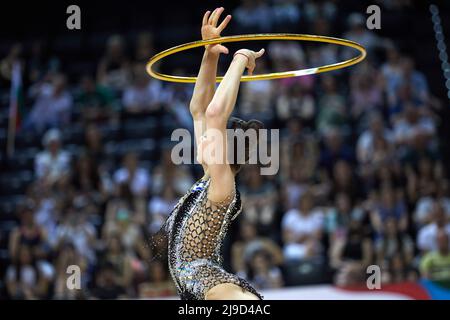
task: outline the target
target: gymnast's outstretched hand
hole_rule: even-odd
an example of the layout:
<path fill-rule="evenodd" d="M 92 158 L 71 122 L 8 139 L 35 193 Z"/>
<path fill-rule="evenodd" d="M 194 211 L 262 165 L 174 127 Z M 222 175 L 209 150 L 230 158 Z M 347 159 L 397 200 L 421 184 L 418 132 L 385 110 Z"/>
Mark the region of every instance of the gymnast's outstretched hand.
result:
<path fill-rule="evenodd" d="M 256 52 L 248 49 L 240 49 L 234 54 L 235 58 L 237 56 L 246 57 L 247 60 L 246 67 L 248 70 L 248 75 L 252 75 L 254 70 L 256 66 L 256 59 L 260 58 L 264 53 L 265 51 L 266 50 L 262 49 Z"/>
<path fill-rule="evenodd" d="M 202 39 L 207 40 L 217 38 L 221 36 L 221 32 L 225 29 L 231 19 L 231 15 L 227 15 L 220 24 L 217 26 L 220 17 L 225 8 L 221 7 L 215 9 L 212 13 L 209 11 L 206 12 L 203 18 L 201 31 Z M 209 52 L 217 54 L 223 53 L 228 55 L 229 50 L 224 46 L 220 44 L 213 45 L 207 45 L 206 48 Z"/>

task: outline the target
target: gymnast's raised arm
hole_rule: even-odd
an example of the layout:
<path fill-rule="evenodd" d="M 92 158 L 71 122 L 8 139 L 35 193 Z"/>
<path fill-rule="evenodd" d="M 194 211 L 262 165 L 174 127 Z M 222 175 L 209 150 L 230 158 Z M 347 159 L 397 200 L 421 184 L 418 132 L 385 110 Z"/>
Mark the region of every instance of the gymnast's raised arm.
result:
<path fill-rule="evenodd" d="M 224 200 L 233 191 L 234 185 L 234 178 L 235 172 L 232 171 L 227 158 L 227 141 L 226 128 L 228 120 L 234 108 L 238 94 L 241 78 L 246 67 L 251 75 L 255 67 L 255 60 L 263 55 L 264 48 L 257 52 L 245 49 L 241 49 L 236 52 L 232 61 L 224 77 L 207 108 L 205 113 L 206 125 L 206 137 L 202 138 L 201 145 L 202 159 L 201 163 L 206 163 L 208 166 L 208 172 L 211 178 L 211 183 L 208 196 L 211 201 L 218 202 Z M 220 155 L 220 160 L 217 155 Z"/>
<path fill-rule="evenodd" d="M 197 145 L 206 128 L 205 113 L 207 107 L 214 95 L 218 60 L 221 53 L 228 54 L 228 49 L 224 46 L 219 44 L 206 46 L 205 50 L 191 100 L 190 103 L 190 110 L 194 123 L 195 138 Z M 220 37 L 220 34 L 225 28 L 231 19 L 230 14 L 225 18 L 219 26 L 217 26 L 220 17 L 224 10 L 224 8 L 216 8 L 213 12 L 207 11 L 203 18 L 201 32 L 203 40 L 206 40 Z M 202 164 L 205 172 L 207 169 L 206 164 Z"/>

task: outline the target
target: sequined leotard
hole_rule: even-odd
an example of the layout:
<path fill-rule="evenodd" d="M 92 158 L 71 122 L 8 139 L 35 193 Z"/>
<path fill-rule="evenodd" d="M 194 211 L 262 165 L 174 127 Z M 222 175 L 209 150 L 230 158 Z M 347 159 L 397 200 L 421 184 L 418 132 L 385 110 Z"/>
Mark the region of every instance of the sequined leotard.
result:
<path fill-rule="evenodd" d="M 214 203 L 207 198 L 207 193 L 210 182 L 209 178 L 197 181 L 174 208 L 167 221 L 165 227 L 168 237 L 168 262 L 171 275 L 176 285 L 178 293 L 183 300 L 203 300 L 207 291 L 218 284 L 227 283 L 233 283 L 263 299 L 261 295 L 245 280 L 224 270 L 222 266 L 222 244 L 227 230 L 231 222 L 241 211 L 240 193 L 235 189 L 232 195 L 222 202 Z"/>

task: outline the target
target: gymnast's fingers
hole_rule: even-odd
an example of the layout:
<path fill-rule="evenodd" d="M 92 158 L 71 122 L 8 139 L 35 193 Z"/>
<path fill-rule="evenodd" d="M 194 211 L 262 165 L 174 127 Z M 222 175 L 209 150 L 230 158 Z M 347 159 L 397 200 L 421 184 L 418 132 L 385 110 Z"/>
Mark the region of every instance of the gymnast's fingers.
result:
<path fill-rule="evenodd" d="M 209 17 L 208 22 L 208 24 L 212 25 L 213 23 L 214 15 L 215 15 L 217 11 L 217 7 L 211 14 Z"/>
<path fill-rule="evenodd" d="M 222 45 L 219 45 L 219 49 L 221 53 L 226 54 L 230 53 L 229 52 L 229 49 L 226 47 Z"/>
<path fill-rule="evenodd" d="M 214 27 L 217 26 L 218 21 L 221 15 L 224 10 L 224 9 L 225 8 L 222 7 L 218 8 L 215 15 L 214 16 L 213 21 L 212 19 L 212 24 Z"/>
<path fill-rule="evenodd" d="M 250 62 L 248 66 L 248 75 L 251 75 L 249 76 L 253 75 L 253 72 L 255 68 L 255 63 L 251 62 Z"/>
<path fill-rule="evenodd" d="M 227 15 L 220 25 L 219 24 L 218 29 L 220 32 L 224 30 L 228 24 L 231 19 L 231 15 Z"/>
<path fill-rule="evenodd" d="M 257 52 L 255 52 L 255 57 L 258 58 L 262 56 L 264 54 L 265 50 L 266 49 L 262 49 Z"/>
<path fill-rule="evenodd" d="M 208 19 L 211 13 L 209 10 L 207 11 L 206 12 L 203 17 L 202 24 L 202 25 L 206 25 L 208 23 Z"/>

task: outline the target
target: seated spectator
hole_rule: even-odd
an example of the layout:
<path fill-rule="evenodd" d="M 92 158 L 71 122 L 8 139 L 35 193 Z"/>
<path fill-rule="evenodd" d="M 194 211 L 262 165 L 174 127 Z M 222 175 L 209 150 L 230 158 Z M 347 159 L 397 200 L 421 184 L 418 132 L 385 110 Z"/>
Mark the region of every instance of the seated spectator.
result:
<path fill-rule="evenodd" d="M 442 283 L 448 284 L 450 280 L 450 266 L 449 233 L 442 229 L 437 232 L 437 246 L 436 250 L 431 251 L 424 255 L 421 260 L 420 264 L 420 268 L 421 274 L 423 278 Z"/>
<path fill-rule="evenodd" d="M 49 128 L 53 127 L 57 127 L 61 128 L 70 123 L 70 119 L 73 101 L 72 96 L 66 88 L 66 79 L 64 75 L 60 74 L 56 74 L 51 76 L 49 83 L 44 82 L 31 90 L 36 92 L 31 94 L 36 96 L 35 102 L 24 124 L 24 128 L 30 130 L 40 133 Z"/>
<path fill-rule="evenodd" d="M 97 72 L 97 82 L 101 85 L 111 88 L 117 92 L 122 92 L 128 84 L 130 79 L 130 66 L 128 57 L 126 56 L 124 39 L 118 35 L 113 35 L 108 40 L 105 53 L 98 65 Z"/>
<path fill-rule="evenodd" d="M 88 193 L 89 192 L 95 193 L 100 187 L 101 180 L 100 179 L 98 168 L 95 167 L 95 164 L 92 160 L 86 153 L 81 153 L 78 157 L 75 162 L 72 177 L 72 184 L 77 190 Z"/>
<path fill-rule="evenodd" d="M 437 196 L 433 198 L 433 194 L 425 192 L 417 201 L 414 213 L 414 220 L 417 226 L 421 227 L 429 223 L 432 218 L 433 206 L 436 198 L 439 203 L 440 201 L 445 209 L 446 216 L 450 222 L 450 203 L 449 186 L 449 182 L 443 178 L 442 180 L 437 182 L 436 185 L 437 189 L 435 195 Z"/>
<path fill-rule="evenodd" d="M 436 131 L 434 120 L 430 117 L 422 116 L 419 111 L 418 108 L 410 104 L 407 104 L 404 109 L 404 111 L 394 125 L 394 137 L 397 144 L 409 146 L 414 146 L 415 140 L 420 136 L 422 136 L 428 141 L 433 137 Z"/>
<path fill-rule="evenodd" d="M 12 260 L 17 261 L 19 250 L 22 246 L 27 246 L 26 250 L 31 250 L 31 255 L 34 257 L 46 249 L 47 243 L 47 235 L 44 229 L 36 223 L 34 215 L 35 206 L 30 202 L 23 207 L 18 209 L 18 217 L 20 222 L 19 225 L 12 230 L 9 235 L 9 253 Z"/>
<path fill-rule="evenodd" d="M 434 203 L 433 210 L 433 214 L 431 222 L 421 228 L 418 233 L 417 238 L 417 245 L 422 255 L 428 252 L 432 251 L 436 251 L 438 248 L 437 237 L 440 230 L 444 230 L 450 236 L 450 223 L 447 218 L 444 208 L 441 202 L 438 201 Z"/>
<path fill-rule="evenodd" d="M 304 2 L 304 9 L 306 17 L 308 21 L 312 22 L 323 17 L 327 20 L 333 20 L 335 17 L 338 11 L 337 5 L 334 1 L 326 0 L 325 1 L 321 0 L 322 1 L 310 1 Z"/>
<path fill-rule="evenodd" d="M 154 48 L 154 44 L 153 35 L 149 32 L 142 32 L 137 35 L 137 39 L 135 44 L 134 55 L 134 62 L 139 64 L 140 63 L 146 63 L 150 57 L 154 55 L 155 51 Z"/>
<path fill-rule="evenodd" d="M 126 112 L 133 114 L 148 113 L 154 113 L 159 111 L 164 100 L 166 99 L 161 82 L 149 77 L 145 70 L 145 65 L 138 64 L 133 68 L 133 81 L 131 85 L 126 87 L 122 98 L 122 102 Z"/>
<path fill-rule="evenodd" d="M 330 266 L 336 270 L 334 281 L 336 285 L 345 286 L 362 283 L 365 281 L 366 273 L 366 268 L 372 263 L 373 249 L 372 240 L 363 227 L 361 219 L 352 219 L 349 224 L 344 236 L 331 243 L 330 251 L 329 252 Z"/>
<path fill-rule="evenodd" d="M 401 259 L 402 265 L 410 265 L 414 256 L 414 243 L 408 234 L 399 230 L 398 231 L 397 220 L 392 217 L 388 217 L 383 226 L 383 231 L 380 237 L 375 242 L 376 259 L 379 266 L 385 266 L 389 269 L 389 263 L 396 259 Z"/>
<path fill-rule="evenodd" d="M 150 276 L 150 280 L 139 285 L 139 298 L 152 298 L 173 296 L 176 295 L 176 289 L 172 280 L 168 276 L 165 266 L 161 261 L 157 260 L 149 263 L 149 268 L 148 273 Z"/>
<path fill-rule="evenodd" d="M 109 241 L 113 237 L 119 237 L 121 244 L 128 253 L 132 253 L 138 247 L 144 245 L 143 240 L 143 235 L 139 225 L 136 221 L 132 219 L 132 214 L 128 208 L 120 206 L 113 210 L 108 210 L 103 226 L 102 235 L 102 240 Z"/>
<path fill-rule="evenodd" d="M 275 30 L 281 29 L 280 31 L 284 28 L 295 28 L 298 24 L 300 20 L 301 14 L 298 6 L 297 5 L 298 0 L 275 0 L 272 10 L 273 14 L 273 20 Z"/>
<path fill-rule="evenodd" d="M 364 164 L 373 164 L 372 160 L 375 152 L 376 139 L 380 138 L 388 144 L 393 143 L 393 138 L 392 134 L 390 130 L 384 126 L 383 119 L 381 114 L 377 112 L 370 113 L 369 128 L 363 132 L 359 137 L 357 143 L 357 158 L 359 163 Z"/>
<path fill-rule="evenodd" d="M 250 282 L 258 289 L 272 289 L 279 288 L 283 286 L 283 279 L 281 271 L 273 262 L 270 254 L 263 249 L 260 249 L 253 253 L 248 264 L 247 271 L 244 277 Z"/>
<path fill-rule="evenodd" d="M 132 288 L 131 284 L 133 279 L 132 258 L 131 254 L 127 252 L 121 241 L 120 235 L 116 234 L 108 238 L 105 252 L 103 254 L 100 259 L 100 264 L 107 265 L 111 266 L 114 279 L 114 284 L 125 290 L 126 294 L 132 294 Z"/>
<path fill-rule="evenodd" d="M 81 255 L 77 251 L 74 245 L 70 243 L 65 243 L 58 252 L 55 264 L 56 269 L 55 284 L 55 288 L 54 299 L 62 299 L 66 300 L 71 299 L 78 299 L 84 293 L 81 293 L 87 289 L 87 284 L 89 280 L 89 274 L 87 269 L 88 265 L 86 259 Z M 82 290 L 76 290 L 70 289 L 67 285 L 67 277 L 68 279 L 67 268 L 72 265 L 79 266 L 82 276 L 80 280 Z"/>
<path fill-rule="evenodd" d="M 292 260 L 297 260 L 306 258 L 316 256 L 322 251 L 321 245 L 321 241 L 323 229 L 323 215 L 321 211 L 314 207 L 314 198 L 310 191 L 306 191 L 301 197 L 297 208 L 292 209 L 285 213 L 282 220 L 282 229 L 284 246 L 283 250 L 285 259 Z"/>
<path fill-rule="evenodd" d="M 146 196 L 150 187 L 150 176 L 148 172 L 145 168 L 139 166 L 138 159 L 138 154 L 131 152 L 126 154 L 123 158 L 123 166 L 114 173 L 114 182 L 118 185 L 123 184 L 127 184 L 131 192 L 134 196 L 142 197 Z"/>
<path fill-rule="evenodd" d="M 75 98 L 75 101 L 78 105 L 80 109 L 82 117 L 85 122 L 110 120 L 112 121 L 117 117 L 117 113 L 119 106 L 113 91 L 109 88 L 95 83 L 94 77 L 86 75 L 81 78 L 78 92 Z"/>
<path fill-rule="evenodd" d="M 324 225 L 325 229 L 329 236 L 329 243 L 333 243 L 336 241 L 340 241 L 345 235 L 348 230 L 348 227 L 351 221 L 355 219 L 362 219 L 364 215 L 363 209 L 356 205 L 353 207 L 351 197 L 346 193 L 341 192 L 335 195 L 334 206 L 326 213 L 324 221 Z"/>
<path fill-rule="evenodd" d="M 149 229 L 150 233 L 154 233 L 158 231 L 162 226 L 173 209 L 176 204 L 178 200 L 173 189 L 171 185 L 167 185 L 164 189 L 161 195 L 155 195 L 149 202 L 148 206 L 148 210 L 150 218 L 150 224 Z"/>
<path fill-rule="evenodd" d="M 332 184 L 330 194 L 330 196 L 334 195 L 341 192 L 346 193 L 350 196 L 351 200 L 354 201 L 358 200 L 364 196 L 363 191 L 358 186 L 360 182 L 359 181 L 358 177 L 352 170 L 351 164 L 349 162 L 342 160 L 337 160 L 333 167 L 332 176 Z"/>
<path fill-rule="evenodd" d="M 259 168 L 256 164 L 246 169 L 245 175 L 246 182 L 242 189 L 242 196 L 243 218 L 253 222 L 258 225 L 258 231 L 262 234 L 268 234 L 273 231 L 273 224 L 275 221 L 278 195 L 274 185 L 261 176 L 259 172 Z"/>
<path fill-rule="evenodd" d="M 349 145 L 345 143 L 343 135 L 341 131 L 337 128 L 333 127 L 328 130 L 324 133 L 323 140 L 323 146 L 320 152 L 320 158 L 319 163 L 321 167 L 325 170 L 327 174 L 331 175 L 333 168 L 335 164 L 338 160 L 343 160 L 352 163 L 354 159 L 353 151 Z"/>
<path fill-rule="evenodd" d="M 330 128 L 337 127 L 344 129 L 348 124 L 348 119 L 346 107 L 346 101 L 343 95 L 338 90 L 335 78 L 334 77 L 325 75 L 322 79 L 322 93 L 318 101 L 318 113 L 316 119 L 316 128 L 323 133 Z"/>
<path fill-rule="evenodd" d="M 253 31 L 265 32 L 271 28 L 272 22 L 272 13 L 269 7 L 265 1 L 257 0 L 243 0 L 240 6 L 237 7 L 233 13 L 234 19 L 240 30 L 247 32 L 255 32 Z"/>
<path fill-rule="evenodd" d="M 278 118 L 285 121 L 290 117 L 294 116 L 302 119 L 303 123 L 308 126 L 312 126 L 312 121 L 317 111 L 316 108 L 316 102 L 313 96 L 308 92 L 302 86 L 294 84 L 290 86 L 280 95 L 278 95 L 276 103 L 276 109 Z"/>
<path fill-rule="evenodd" d="M 146 202 L 145 198 L 135 197 L 134 198 L 127 184 L 122 184 L 117 187 L 116 191 L 106 203 L 105 218 L 103 231 L 105 236 L 108 235 L 110 230 L 116 230 L 118 223 L 124 225 L 124 227 L 128 227 L 130 223 L 134 226 L 136 224 L 142 226 L 146 220 Z"/>
<path fill-rule="evenodd" d="M 43 143 L 45 150 L 38 153 L 35 159 L 35 173 L 38 179 L 43 179 L 44 184 L 53 185 L 57 183 L 62 179 L 67 178 L 70 171 L 70 154 L 61 148 L 61 134 L 59 130 L 55 129 L 51 129 L 44 134 Z"/>
<path fill-rule="evenodd" d="M 94 248 L 96 237 L 96 231 L 94 226 L 87 220 L 87 216 L 80 211 L 76 211 L 73 207 L 69 209 L 56 231 L 57 242 L 56 247 L 57 250 L 66 243 L 72 243 L 76 248 L 78 253 L 88 260 L 89 264 L 94 264 L 96 259 Z"/>
<path fill-rule="evenodd" d="M 407 208 L 405 202 L 404 202 L 402 193 L 396 190 L 389 187 L 383 187 L 381 191 L 379 197 L 379 201 L 375 205 L 375 207 L 371 213 L 371 218 L 372 224 L 374 228 L 379 234 L 383 233 L 383 227 L 386 223 L 387 220 L 391 218 L 395 220 L 398 227 L 399 231 L 405 232 L 408 227 L 408 217 Z"/>
<path fill-rule="evenodd" d="M 17 255 L 13 260 L 12 264 L 7 267 L 5 280 L 7 292 L 11 299 L 17 299 L 21 300 L 25 299 L 29 300 L 40 299 L 45 299 L 49 298 L 50 288 L 53 280 L 54 272 L 53 268 L 49 263 L 43 264 L 39 264 L 33 253 L 33 248 L 26 244 L 21 244 L 17 249 Z"/>
<path fill-rule="evenodd" d="M 381 39 L 377 35 L 366 28 L 366 20 L 364 16 L 360 13 L 355 13 L 349 14 L 347 21 L 349 27 L 348 31 L 343 34 L 343 38 L 351 40 L 356 42 L 362 45 L 371 54 L 375 48 L 379 47 L 382 43 Z M 347 59 L 351 57 L 353 53 L 348 48 L 344 52 L 343 56 Z"/>
<path fill-rule="evenodd" d="M 106 264 L 100 266 L 96 272 L 95 281 L 94 287 L 91 292 L 92 298 L 97 299 L 104 299 L 108 300 L 125 298 L 126 296 L 125 288 L 120 284 L 115 274 L 115 267 L 111 264 Z"/>
<path fill-rule="evenodd" d="M 353 70 L 351 75 L 350 82 L 351 85 L 350 90 L 350 97 L 351 105 L 350 109 L 352 118 L 360 120 L 363 124 L 366 121 L 364 115 L 373 110 L 380 112 L 384 102 L 383 98 L 383 84 L 381 75 L 369 62 L 365 62 Z"/>
<path fill-rule="evenodd" d="M 239 225 L 240 227 L 239 240 L 233 243 L 231 250 L 231 260 L 233 269 L 236 273 L 241 274 L 245 273 L 246 265 L 255 252 L 259 250 L 264 250 L 271 258 L 272 263 L 276 266 L 280 266 L 283 261 L 283 256 L 281 248 L 269 237 L 263 237 L 258 235 L 256 225 L 250 221 L 242 220 Z"/>
<path fill-rule="evenodd" d="M 418 275 L 417 271 L 413 268 L 411 264 L 407 264 L 402 254 L 398 253 L 386 261 L 385 268 L 382 269 L 382 283 L 398 283 L 400 284 L 406 282 L 416 282 L 418 279 Z"/>

